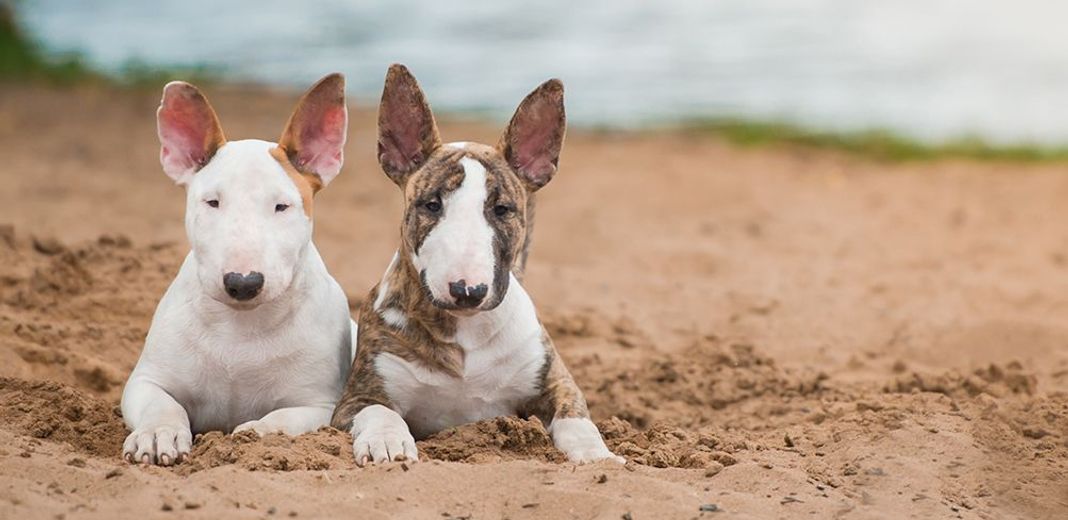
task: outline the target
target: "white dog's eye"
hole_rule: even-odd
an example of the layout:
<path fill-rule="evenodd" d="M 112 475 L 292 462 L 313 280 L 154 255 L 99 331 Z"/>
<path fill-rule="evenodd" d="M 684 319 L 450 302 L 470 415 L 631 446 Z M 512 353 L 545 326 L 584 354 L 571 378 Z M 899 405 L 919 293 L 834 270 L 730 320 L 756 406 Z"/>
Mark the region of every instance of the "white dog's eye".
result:
<path fill-rule="evenodd" d="M 275 209 L 276 212 L 283 212 L 289 208 L 290 206 L 286 204 L 276 204 Z"/>
<path fill-rule="evenodd" d="M 219 206 L 219 201 L 215 199 L 211 199 L 213 200 L 209 200 L 205 201 L 207 205 L 213 208 L 218 208 Z"/>

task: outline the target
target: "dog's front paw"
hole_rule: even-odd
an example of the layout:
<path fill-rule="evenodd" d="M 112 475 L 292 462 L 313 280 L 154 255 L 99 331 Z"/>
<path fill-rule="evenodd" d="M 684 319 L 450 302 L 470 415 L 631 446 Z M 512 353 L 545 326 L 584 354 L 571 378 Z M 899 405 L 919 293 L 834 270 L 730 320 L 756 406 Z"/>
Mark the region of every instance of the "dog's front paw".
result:
<path fill-rule="evenodd" d="M 392 461 L 418 461 L 418 453 L 414 439 L 402 417 L 396 412 L 384 406 L 372 405 L 361 410 L 354 418 L 352 432 L 354 438 L 353 449 L 357 465 L 363 467 L 369 462 L 376 464 Z"/>
<path fill-rule="evenodd" d="M 279 427 L 260 420 L 253 420 L 240 424 L 233 429 L 232 434 L 235 434 L 246 431 L 252 431 L 256 433 L 261 437 L 270 433 L 279 433 L 284 431 Z"/>
<path fill-rule="evenodd" d="M 585 463 L 603 460 L 611 460 L 621 464 L 625 463 L 625 459 L 612 453 L 607 447 L 593 422 L 586 418 L 563 418 L 554 420 L 551 424 L 550 431 L 555 446 L 566 455 L 571 462 Z"/>
<path fill-rule="evenodd" d="M 128 435 L 123 446 L 123 458 L 130 463 L 157 464 L 163 466 L 167 466 L 184 461 L 189 456 L 192 442 L 192 436 L 189 428 L 164 425 L 154 425 L 148 427 L 138 428 Z"/>

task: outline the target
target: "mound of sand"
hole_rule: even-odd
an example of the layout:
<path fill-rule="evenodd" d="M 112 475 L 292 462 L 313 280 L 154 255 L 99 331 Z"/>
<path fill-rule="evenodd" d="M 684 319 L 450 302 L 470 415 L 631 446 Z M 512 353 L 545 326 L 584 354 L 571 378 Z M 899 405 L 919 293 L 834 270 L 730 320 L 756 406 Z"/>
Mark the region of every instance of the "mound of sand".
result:
<path fill-rule="evenodd" d="M 49 381 L 29 381 L 5 377 L 0 379 L 0 401 L 5 404 L 0 409 L 0 421 L 8 431 L 35 438 L 68 444 L 75 450 L 86 455 L 102 457 L 114 457 L 121 452 L 122 443 L 127 433 L 119 411 L 115 405 L 63 384 Z"/>

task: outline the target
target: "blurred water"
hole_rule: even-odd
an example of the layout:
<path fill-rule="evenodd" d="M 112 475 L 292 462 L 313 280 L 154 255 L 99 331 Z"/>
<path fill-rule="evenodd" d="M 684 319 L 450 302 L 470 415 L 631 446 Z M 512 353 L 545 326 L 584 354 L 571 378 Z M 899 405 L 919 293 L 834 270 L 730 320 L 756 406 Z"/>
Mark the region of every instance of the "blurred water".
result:
<path fill-rule="evenodd" d="M 1068 2 L 1053 0 L 543 0 L 537 2 L 454 0 L 448 2 L 311 0 L 185 0 L 177 3 L 136 0 L 25 0 L 19 4 L 22 22 L 52 51 L 81 51 L 93 64 L 114 70 L 133 59 L 161 65 L 209 65 L 234 78 L 303 87 L 327 71 L 346 72 L 352 96 L 372 103 L 378 97 L 385 68 L 392 62 L 406 62 L 420 80 L 437 110 L 484 112 L 504 120 L 523 95 L 543 80 L 556 75 L 566 81 L 570 121 L 577 124 L 623 126 L 665 123 L 687 118 L 734 116 L 792 121 L 815 127 L 836 129 L 889 128 L 930 141 L 975 134 L 997 142 L 1065 142 L 1068 132 Z"/>

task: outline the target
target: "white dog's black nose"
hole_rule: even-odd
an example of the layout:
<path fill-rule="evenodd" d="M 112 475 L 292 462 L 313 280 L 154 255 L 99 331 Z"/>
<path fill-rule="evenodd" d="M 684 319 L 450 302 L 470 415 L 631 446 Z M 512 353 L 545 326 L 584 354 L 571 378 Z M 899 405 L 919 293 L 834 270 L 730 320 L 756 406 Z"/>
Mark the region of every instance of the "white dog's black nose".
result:
<path fill-rule="evenodd" d="M 488 292 L 488 288 L 486 284 L 479 284 L 476 286 L 468 286 L 465 279 L 449 283 L 449 288 L 450 294 L 455 300 L 457 306 L 463 308 L 472 308 L 478 306 L 486 296 Z"/>
<path fill-rule="evenodd" d="M 246 301 L 255 297 L 260 291 L 264 284 L 264 276 L 258 272 L 252 272 L 247 275 L 243 275 L 239 273 L 232 272 L 224 275 L 223 282 L 227 294 L 236 300 L 241 301 Z"/>

